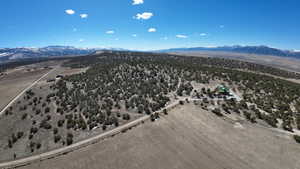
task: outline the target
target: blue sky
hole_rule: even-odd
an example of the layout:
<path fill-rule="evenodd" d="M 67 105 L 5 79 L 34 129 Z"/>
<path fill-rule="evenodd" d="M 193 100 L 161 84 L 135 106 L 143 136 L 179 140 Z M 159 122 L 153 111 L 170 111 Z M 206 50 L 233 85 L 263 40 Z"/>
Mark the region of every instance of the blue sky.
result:
<path fill-rule="evenodd" d="M 117 47 L 131 49 L 140 49 L 145 50 L 179 47 L 238 45 L 266 45 L 279 48 L 300 50 L 300 11 L 300 0 L 294 0 L 180 0 L 95 0 L 2 0 L 0 8 L 0 47 L 41 47 L 51 45 L 69 45 L 79 47 Z"/>

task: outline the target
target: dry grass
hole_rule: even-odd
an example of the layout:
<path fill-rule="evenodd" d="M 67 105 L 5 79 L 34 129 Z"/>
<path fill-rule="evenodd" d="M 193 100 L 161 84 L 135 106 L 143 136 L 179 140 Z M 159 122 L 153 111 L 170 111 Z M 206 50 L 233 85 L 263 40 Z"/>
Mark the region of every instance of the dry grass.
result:
<path fill-rule="evenodd" d="M 219 118 L 212 114 L 197 107 L 192 104 L 188 104 L 174 110 L 168 115 L 153 123 L 148 122 L 127 132 L 114 137 L 60 157 L 25 166 L 24 168 L 33 169 L 46 168 L 65 169 L 69 168 L 78 169 L 99 169 L 97 168 L 112 169 L 120 168 L 137 169 L 145 168 L 149 169 L 156 168 L 160 169 L 181 168 L 197 169 L 201 168 L 210 169 L 222 169 L 226 168 L 239 169 L 250 169 L 254 168 L 267 169 L 292 169 L 299 168 L 300 164 L 298 158 L 300 154 L 300 147 L 290 136 L 267 128 L 241 121 L 237 123 Z"/>
<path fill-rule="evenodd" d="M 210 57 L 214 57 L 232 59 L 244 61 L 271 66 L 289 71 L 300 72 L 300 61 L 299 59 L 284 57 L 274 56 L 268 55 L 264 55 L 246 54 L 242 53 L 222 52 L 201 51 L 197 52 L 179 52 L 174 54 L 177 54 L 189 56 Z"/>

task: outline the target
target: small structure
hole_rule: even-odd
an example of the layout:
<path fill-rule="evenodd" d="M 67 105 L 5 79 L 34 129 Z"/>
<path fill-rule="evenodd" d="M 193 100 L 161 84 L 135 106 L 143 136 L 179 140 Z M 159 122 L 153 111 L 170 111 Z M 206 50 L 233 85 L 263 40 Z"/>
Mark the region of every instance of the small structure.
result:
<path fill-rule="evenodd" d="M 217 92 L 220 94 L 224 95 L 228 95 L 226 96 L 230 95 L 230 92 L 229 88 L 223 85 L 219 85 L 217 88 Z"/>

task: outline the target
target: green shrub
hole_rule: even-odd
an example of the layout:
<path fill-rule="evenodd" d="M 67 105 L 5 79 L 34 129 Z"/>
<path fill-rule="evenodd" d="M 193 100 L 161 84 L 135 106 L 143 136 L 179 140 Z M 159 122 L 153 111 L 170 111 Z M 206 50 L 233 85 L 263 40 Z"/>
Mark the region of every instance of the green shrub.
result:
<path fill-rule="evenodd" d="M 300 143 L 300 136 L 299 135 L 295 135 L 293 136 L 296 142 L 299 143 Z"/>
<path fill-rule="evenodd" d="M 56 143 L 61 140 L 61 136 L 59 135 L 55 135 L 54 138 L 54 142 Z"/>

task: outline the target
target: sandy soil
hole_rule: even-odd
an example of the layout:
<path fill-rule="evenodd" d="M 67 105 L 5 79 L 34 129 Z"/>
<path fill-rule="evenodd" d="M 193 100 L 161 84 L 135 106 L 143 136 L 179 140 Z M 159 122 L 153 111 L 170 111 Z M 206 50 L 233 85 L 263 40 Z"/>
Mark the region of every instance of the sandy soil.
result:
<path fill-rule="evenodd" d="M 222 52 L 201 51 L 197 52 L 181 52 L 175 53 L 173 54 L 177 54 L 189 56 L 212 57 L 217 57 L 222 58 L 233 59 L 261 64 L 271 66 L 290 71 L 296 72 L 300 72 L 300 60 L 298 59 L 286 57 L 273 56 L 269 55 L 264 55 L 246 54 L 242 53 Z"/>
<path fill-rule="evenodd" d="M 237 122 L 220 118 L 192 104 L 189 104 L 174 110 L 154 123 L 148 122 L 127 132 L 63 156 L 22 167 L 30 169 L 50 168 L 61 169 L 96 169 L 100 168 L 107 169 L 125 168 L 132 169 L 139 169 L 143 168 L 151 169 L 155 168 L 164 169 L 176 168 L 181 169 L 183 168 L 196 169 L 202 168 L 207 169 L 250 169 L 254 168 L 265 169 L 291 169 L 300 168 L 300 163 L 298 159 L 300 152 L 300 146 L 289 135 L 282 133 L 257 125 L 242 121 Z"/>

